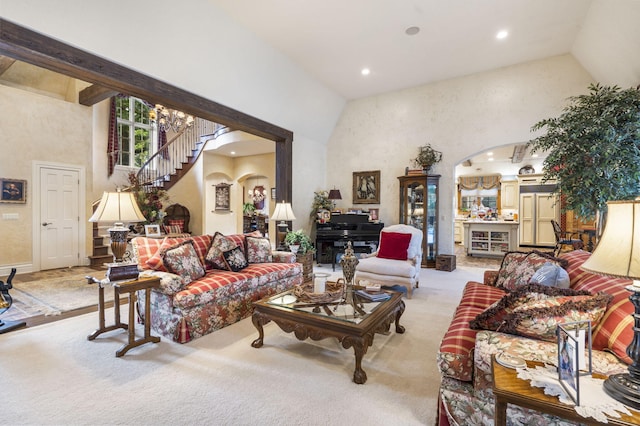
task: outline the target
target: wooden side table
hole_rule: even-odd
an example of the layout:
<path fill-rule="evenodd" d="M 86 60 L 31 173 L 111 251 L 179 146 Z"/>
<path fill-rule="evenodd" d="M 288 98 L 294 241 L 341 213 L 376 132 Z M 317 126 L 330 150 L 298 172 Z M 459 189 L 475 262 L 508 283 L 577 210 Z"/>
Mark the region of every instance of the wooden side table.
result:
<path fill-rule="evenodd" d="M 586 418 L 579 415 L 572 406 L 560 403 L 558 397 L 544 394 L 544 389 L 531 386 L 527 380 L 517 378 L 516 370 L 505 367 L 498 363 L 493 355 L 492 359 L 493 389 L 495 402 L 494 425 L 499 426 L 506 426 L 506 414 L 507 404 L 513 404 L 587 425 L 600 425 L 601 423 L 592 418 Z M 640 415 L 636 414 L 631 416 L 620 413 L 620 418 L 607 417 L 608 423 L 619 426 L 640 425 Z M 527 361 L 528 366 L 532 366 L 537 364 Z M 594 373 L 593 377 L 605 377 Z"/>
<path fill-rule="evenodd" d="M 161 280 L 157 277 L 144 277 L 136 280 L 128 281 L 118 281 L 110 283 L 114 289 L 114 324 L 106 327 L 105 320 L 104 283 L 98 282 L 99 292 L 99 328 L 87 337 L 88 340 L 93 340 L 102 333 L 121 328 L 122 329 L 128 330 L 128 343 L 122 346 L 116 353 L 116 357 L 122 357 L 128 351 L 133 348 L 149 342 L 156 343 L 160 341 L 159 337 L 151 335 L 150 289 L 159 286 Z M 146 317 L 144 323 L 144 337 L 140 339 L 135 340 L 135 291 L 146 289 L 145 296 L 145 309 Z M 129 301 L 129 324 L 121 323 L 120 312 L 120 294 L 127 293 Z"/>

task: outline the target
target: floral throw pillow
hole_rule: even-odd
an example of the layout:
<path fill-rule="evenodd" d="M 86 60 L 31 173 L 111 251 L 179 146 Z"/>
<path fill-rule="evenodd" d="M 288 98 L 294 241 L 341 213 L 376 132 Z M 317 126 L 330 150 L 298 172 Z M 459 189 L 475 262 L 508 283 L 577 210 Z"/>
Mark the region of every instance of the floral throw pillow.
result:
<path fill-rule="evenodd" d="M 564 297 L 585 296 L 590 296 L 591 292 L 550 287 L 539 284 L 531 284 L 522 286 L 507 294 L 476 316 L 474 320 L 470 321 L 470 328 L 475 329 L 482 329 L 495 331 L 500 330 L 508 316 L 518 310 L 524 310 L 523 306 L 528 308 L 541 307 L 545 306 L 545 300 L 553 298 L 555 304 L 560 304 Z"/>
<path fill-rule="evenodd" d="M 214 236 L 210 247 L 206 256 L 206 260 L 212 267 L 218 269 L 229 270 L 224 258 L 223 253 L 237 247 L 236 243 L 217 231 Z"/>
<path fill-rule="evenodd" d="M 507 253 L 504 258 L 496 280 L 495 286 L 506 291 L 514 291 L 518 286 L 527 285 L 536 271 L 542 267 L 547 263 L 553 263 L 561 266 L 565 266 L 566 262 L 549 254 L 533 250 L 533 251 L 528 253 L 514 252 Z"/>
<path fill-rule="evenodd" d="M 187 284 L 204 276 L 205 270 L 197 254 L 192 241 L 188 240 L 164 251 L 163 256 L 163 264 L 173 273 L 180 276 L 185 284 Z"/>
<path fill-rule="evenodd" d="M 239 247 L 235 247 L 235 248 L 224 252 L 223 255 L 228 269 L 234 272 L 238 272 L 247 267 L 248 263 L 244 255 L 243 250 Z"/>
<path fill-rule="evenodd" d="M 554 342 L 557 338 L 556 331 L 559 324 L 570 322 L 585 321 L 591 321 L 591 325 L 595 328 L 600 322 L 613 296 L 605 293 L 601 293 L 591 296 L 570 296 L 554 298 L 550 298 L 540 302 L 522 306 L 506 317 L 503 324 L 498 331 L 510 334 L 514 334 L 526 337 Z"/>
<path fill-rule="evenodd" d="M 246 257 L 248 263 L 269 263 L 273 261 L 273 258 L 271 250 L 271 244 L 268 238 L 255 237 L 246 235 L 245 239 L 246 249 Z"/>

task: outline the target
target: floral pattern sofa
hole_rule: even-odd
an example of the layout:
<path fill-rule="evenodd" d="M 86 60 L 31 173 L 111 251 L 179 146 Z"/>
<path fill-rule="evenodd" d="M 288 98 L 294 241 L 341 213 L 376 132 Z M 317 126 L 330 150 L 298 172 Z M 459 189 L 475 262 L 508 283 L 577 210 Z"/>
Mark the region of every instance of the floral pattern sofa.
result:
<path fill-rule="evenodd" d="M 296 262 L 295 254 L 287 252 L 271 251 L 269 240 L 257 234 L 240 234 L 224 236 L 218 232 L 214 235 L 207 235 L 160 239 L 137 237 L 132 240 L 134 257 L 143 274 L 161 277 L 160 286 L 151 290 L 151 326 L 156 332 L 179 343 L 185 343 L 248 317 L 252 312 L 252 303 L 264 297 L 290 289 L 303 282 L 302 265 Z M 141 319 L 145 318 L 144 304 L 139 304 L 138 308 Z M 144 291 L 138 293 L 139 300 L 144 300 Z"/>
<path fill-rule="evenodd" d="M 494 406 L 491 366 L 492 355 L 505 351 L 526 359 L 557 365 L 557 344 L 555 340 L 555 328 L 559 322 L 592 319 L 592 364 L 594 372 L 610 375 L 625 372 L 631 361 L 625 351 L 633 337 L 633 307 L 625 287 L 631 284 L 630 280 L 606 277 L 587 272 L 580 267 L 590 255 L 589 251 L 575 250 L 554 258 L 539 252 L 525 253 L 510 253 L 505 256 L 499 271 L 485 271 L 484 283 L 472 282 L 467 283 L 448 330 L 442 340 L 437 358 L 441 381 L 438 423 L 442 425 L 493 425 Z M 571 425 L 575 424 L 556 417 L 508 404 L 507 423 L 511 425 Z M 540 290 L 538 285 L 530 282 L 541 265 L 550 262 L 559 265 L 568 273 L 569 289 Z M 521 303 L 516 309 L 514 299 Z"/>

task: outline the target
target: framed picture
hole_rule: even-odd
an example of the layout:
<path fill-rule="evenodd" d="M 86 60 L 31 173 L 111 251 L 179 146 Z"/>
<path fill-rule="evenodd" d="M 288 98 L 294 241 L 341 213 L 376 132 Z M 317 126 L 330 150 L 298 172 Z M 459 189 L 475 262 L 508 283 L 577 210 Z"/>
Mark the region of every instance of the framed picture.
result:
<path fill-rule="evenodd" d="M 580 404 L 580 375 L 591 375 L 592 370 L 591 363 L 591 323 L 589 321 L 559 324 L 557 328 L 558 350 L 558 379 L 565 391 L 578 407 Z M 588 335 L 588 345 L 584 344 Z M 588 349 L 588 354 L 584 352 L 586 346 Z"/>
<path fill-rule="evenodd" d="M 353 204 L 380 204 L 380 170 L 375 171 L 353 172 Z"/>
<path fill-rule="evenodd" d="M 10 179 L 4 178 L 0 178 L 0 186 L 2 193 L 0 198 L 0 202 L 7 203 L 26 203 L 27 184 L 27 180 Z"/>
<path fill-rule="evenodd" d="M 379 219 L 379 209 L 377 208 L 370 208 L 369 211 L 369 220 L 372 221 L 378 221 Z"/>
<path fill-rule="evenodd" d="M 275 188 L 271 188 L 271 199 L 274 200 L 276 199 L 276 188 L 274 187 Z"/>
<path fill-rule="evenodd" d="M 145 225 L 145 236 L 148 237 L 157 237 L 161 236 L 161 234 L 160 225 L 156 224 L 147 224 L 149 225 Z"/>
<path fill-rule="evenodd" d="M 230 188 L 231 184 L 223 183 L 215 185 L 215 211 L 230 211 Z"/>

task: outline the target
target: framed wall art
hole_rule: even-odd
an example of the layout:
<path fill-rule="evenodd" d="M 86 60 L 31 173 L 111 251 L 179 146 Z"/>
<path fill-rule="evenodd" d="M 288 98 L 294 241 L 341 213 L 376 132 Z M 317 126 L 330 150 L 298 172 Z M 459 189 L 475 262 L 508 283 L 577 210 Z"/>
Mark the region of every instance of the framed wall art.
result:
<path fill-rule="evenodd" d="M 353 172 L 353 204 L 380 204 L 380 171 L 378 170 L 374 171 Z"/>
<path fill-rule="evenodd" d="M 231 184 L 223 183 L 215 185 L 215 211 L 230 211 L 230 188 Z"/>
<path fill-rule="evenodd" d="M 274 187 L 275 188 L 271 188 L 271 199 L 274 200 L 276 199 L 276 188 Z"/>
<path fill-rule="evenodd" d="M 0 178 L 0 186 L 2 193 L 0 198 L 0 202 L 7 203 L 26 203 L 27 181 L 25 180 L 2 178 Z"/>

